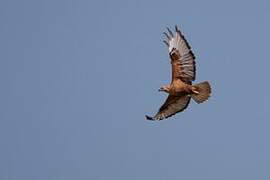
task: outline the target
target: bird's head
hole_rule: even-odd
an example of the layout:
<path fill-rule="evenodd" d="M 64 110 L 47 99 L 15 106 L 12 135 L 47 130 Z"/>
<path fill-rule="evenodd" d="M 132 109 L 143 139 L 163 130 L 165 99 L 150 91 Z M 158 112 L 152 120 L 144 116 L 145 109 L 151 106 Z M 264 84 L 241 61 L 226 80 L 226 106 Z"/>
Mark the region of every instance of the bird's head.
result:
<path fill-rule="evenodd" d="M 158 91 L 161 91 L 169 93 L 170 88 L 167 84 L 167 86 L 164 86 L 160 87 Z"/>

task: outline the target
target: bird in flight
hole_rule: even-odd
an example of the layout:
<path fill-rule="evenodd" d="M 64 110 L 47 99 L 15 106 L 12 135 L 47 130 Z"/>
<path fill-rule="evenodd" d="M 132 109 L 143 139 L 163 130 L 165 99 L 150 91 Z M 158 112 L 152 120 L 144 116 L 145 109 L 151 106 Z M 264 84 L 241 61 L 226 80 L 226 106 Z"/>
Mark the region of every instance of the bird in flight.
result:
<path fill-rule="evenodd" d="M 196 103 L 201 103 L 207 100 L 210 96 L 211 92 L 211 88 L 209 82 L 207 81 L 192 85 L 192 83 L 195 79 L 196 72 L 196 68 L 195 57 L 188 43 L 183 35 L 180 31 L 176 25 L 175 28 L 175 35 L 168 27 L 167 29 L 168 33 L 164 32 L 164 34 L 166 37 L 163 42 L 168 46 L 170 59 L 171 59 L 172 75 L 171 84 L 163 86 L 158 90 L 165 92 L 169 94 L 164 104 L 160 108 L 158 112 L 153 117 L 146 115 L 146 119 L 154 121 L 157 120 L 162 120 L 172 116 L 179 112 L 185 110 L 190 102 L 191 97 Z"/>

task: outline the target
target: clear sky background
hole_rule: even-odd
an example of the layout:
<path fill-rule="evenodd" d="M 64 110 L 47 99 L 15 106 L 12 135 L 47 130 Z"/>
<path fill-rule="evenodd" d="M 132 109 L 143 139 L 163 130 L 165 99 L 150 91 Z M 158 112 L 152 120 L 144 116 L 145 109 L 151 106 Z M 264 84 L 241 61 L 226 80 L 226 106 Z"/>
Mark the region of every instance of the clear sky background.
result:
<path fill-rule="evenodd" d="M 31 0 L 20 1 L 1 0 L 0 5 L 0 84 L 0 180 L 149 180 L 226 180 L 253 179 L 270 180 L 270 121 L 269 114 L 270 90 L 269 79 L 270 5 L 269 1 L 237 1 L 233 0 L 219 1 L 176 1 L 82 0 Z M 170 82 L 171 70 L 166 47 L 162 42 L 162 33 L 167 26 L 172 27 L 176 24 L 179 26 L 191 45 L 197 58 L 197 82 L 208 80 L 212 83 L 213 94 L 209 101 L 200 105 L 192 102 L 187 110 L 165 121 L 157 122 L 145 121 L 144 114 L 153 115 L 166 98 L 166 94 L 156 91 L 160 86 Z"/>

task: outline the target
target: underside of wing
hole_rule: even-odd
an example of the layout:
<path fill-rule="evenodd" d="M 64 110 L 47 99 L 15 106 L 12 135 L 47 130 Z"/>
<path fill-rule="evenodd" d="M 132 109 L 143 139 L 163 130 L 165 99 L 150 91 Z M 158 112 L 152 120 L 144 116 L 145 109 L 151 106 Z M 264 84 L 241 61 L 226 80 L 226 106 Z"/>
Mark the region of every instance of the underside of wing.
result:
<path fill-rule="evenodd" d="M 165 38 L 164 43 L 168 46 L 169 50 L 169 54 L 171 59 L 172 69 L 172 79 L 179 79 L 185 82 L 190 84 L 192 82 L 191 81 L 195 80 L 196 72 L 195 56 L 194 55 L 191 49 L 191 48 L 185 38 L 177 27 L 176 25 L 175 28 L 175 36 L 173 33 L 169 28 L 167 28 L 168 32 L 168 35 L 165 31 L 164 33 L 166 36 L 166 40 Z"/>
<path fill-rule="evenodd" d="M 179 112 L 180 112 L 186 109 L 190 101 L 190 97 L 188 95 L 180 96 L 175 96 L 169 95 L 167 99 L 164 104 L 160 107 L 159 112 L 153 117 L 147 116 L 145 117 L 149 120 L 162 120 L 164 119 L 172 116 Z"/>

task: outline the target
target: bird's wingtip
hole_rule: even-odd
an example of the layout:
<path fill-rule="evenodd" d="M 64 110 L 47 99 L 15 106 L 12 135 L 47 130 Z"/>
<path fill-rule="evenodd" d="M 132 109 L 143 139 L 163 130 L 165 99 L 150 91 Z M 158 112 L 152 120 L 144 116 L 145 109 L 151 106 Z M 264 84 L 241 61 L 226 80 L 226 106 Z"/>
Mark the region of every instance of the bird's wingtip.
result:
<path fill-rule="evenodd" d="M 146 115 L 145 116 L 147 120 L 155 121 L 154 120 L 154 118 L 150 116 Z"/>

